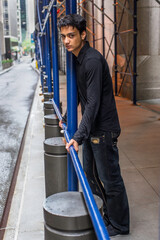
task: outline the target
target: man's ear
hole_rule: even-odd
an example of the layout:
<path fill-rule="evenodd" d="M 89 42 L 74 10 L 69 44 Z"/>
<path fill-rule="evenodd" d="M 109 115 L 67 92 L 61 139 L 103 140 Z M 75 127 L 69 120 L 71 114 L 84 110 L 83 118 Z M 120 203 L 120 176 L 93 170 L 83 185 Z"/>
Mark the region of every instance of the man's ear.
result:
<path fill-rule="evenodd" d="M 81 34 L 82 41 L 83 40 L 85 40 L 86 36 L 86 31 L 83 31 Z"/>

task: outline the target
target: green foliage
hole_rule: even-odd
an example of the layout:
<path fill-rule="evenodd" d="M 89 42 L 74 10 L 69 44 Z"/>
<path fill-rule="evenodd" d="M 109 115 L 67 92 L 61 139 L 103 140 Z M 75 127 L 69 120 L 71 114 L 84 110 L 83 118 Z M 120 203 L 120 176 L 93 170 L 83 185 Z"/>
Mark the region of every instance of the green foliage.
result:
<path fill-rule="evenodd" d="M 8 63 L 12 63 L 13 61 L 13 59 L 5 59 L 7 60 L 2 60 L 2 64 Z"/>
<path fill-rule="evenodd" d="M 23 51 L 24 50 L 25 52 L 29 52 L 30 50 L 34 48 L 34 44 L 30 42 L 32 41 L 29 39 L 28 39 L 22 42 Z"/>

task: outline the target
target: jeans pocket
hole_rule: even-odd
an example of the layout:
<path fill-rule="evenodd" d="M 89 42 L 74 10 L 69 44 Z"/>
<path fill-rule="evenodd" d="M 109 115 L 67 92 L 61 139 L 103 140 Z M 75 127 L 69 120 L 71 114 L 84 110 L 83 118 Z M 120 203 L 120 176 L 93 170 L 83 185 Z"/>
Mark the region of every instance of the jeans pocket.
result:
<path fill-rule="evenodd" d="M 91 143 L 95 144 L 96 145 L 97 145 L 104 142 L 105 140 L 105 135 L 100 135 L 102 136 L 91 136 Z"/>
<path fill-rule="evenodd" d="M 112 147 L 117 146 L 118 138 L 120 134 L 120 132 L 111 132 L 112 142 L 112 146 L 114 146 Z"/>

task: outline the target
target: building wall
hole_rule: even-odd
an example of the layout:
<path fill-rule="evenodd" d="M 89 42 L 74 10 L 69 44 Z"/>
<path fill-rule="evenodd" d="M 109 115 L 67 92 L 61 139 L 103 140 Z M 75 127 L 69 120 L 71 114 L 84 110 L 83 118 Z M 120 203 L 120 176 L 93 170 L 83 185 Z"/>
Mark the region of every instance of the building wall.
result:
<path fill-rule="evenodd" d="M 2 0 L 3 4 L 3 16 L 4 30 L 4 35 L 10 35 L 10 31 L 9 20 L 9 13 L 8 4 L 8 0 Z"/>
<path fill-rule="evenodd" d="M 20 0 L 17 0 L 17 30 L 18 40 L 20 44 L 22 42 L 22 38 L 21 23 L 21 13 L 20 4 Z"/>
<path fill-rule="evenodd" d="M 21 15 L 21 25 L 22 39 L 22 43 L 26 38 L 27 25 L 26 10 L 26 1 L 24 0 L 20 0 Z"/>
<path fill-rule="evenodd" d="M 35 5 L 33 0 L 26 0 L 26 8 L 27 24 L 27 34 L 26 36 L 29 40 L 31 37 L 31 33 L 33 33 L 35 29 Z"/>
<path fill-rule="evenodd" d="M 17 28 L 17 0 L 9 0 L 8 3 L 9 20 L 10 32 L 10 34 L 9 35 L 17 38 L 18 37 Z"/>
<path fill-rule="evenodd" d="M 160 5 L 155 1 L 150 0 L 146 1 L 142 0 L 138 2 L 138 60 L 138 66 L 137 91 L 137 95 L 138 99 L 153 99 L 160 98 L 160 26 Z"/>
<path fill-rule="evenodd" d="M 4 37 L 3 22 L 3 5 L 2 0 L 0 0 L 0 54 L 2 58 L 5 53 L 5 44 Z"/>

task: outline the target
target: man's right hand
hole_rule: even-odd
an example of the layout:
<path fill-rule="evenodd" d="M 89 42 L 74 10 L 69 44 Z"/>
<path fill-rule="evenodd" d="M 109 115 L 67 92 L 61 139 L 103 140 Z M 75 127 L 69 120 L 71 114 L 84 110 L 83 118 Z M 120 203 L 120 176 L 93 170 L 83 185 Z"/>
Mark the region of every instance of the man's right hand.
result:
<path fill-rule="evenodd" d="M 62 120 L 60 120 L 59 123 L 59 127 L 62 128 Z"/>

